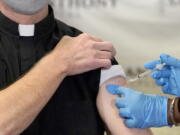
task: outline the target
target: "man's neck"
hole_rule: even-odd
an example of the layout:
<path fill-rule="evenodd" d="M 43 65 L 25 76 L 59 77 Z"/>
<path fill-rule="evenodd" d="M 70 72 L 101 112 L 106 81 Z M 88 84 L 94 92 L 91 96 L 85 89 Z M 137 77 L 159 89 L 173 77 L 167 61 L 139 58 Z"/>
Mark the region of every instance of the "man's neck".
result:
<path fill-rule="evenodd" d="M 15 22 L 19 24 L 25 24 L 23 25 L 33 24 L 37 23 L 44 19 L 48 14 L 48 6 L 47 6 L 39 12 L 33 15 L 25 15 L 14 12 L 14 11 L 5 5 L 1 3 L 0 4 L 0 10 L 2 14 L 3 14 L 10 19 Z"/>

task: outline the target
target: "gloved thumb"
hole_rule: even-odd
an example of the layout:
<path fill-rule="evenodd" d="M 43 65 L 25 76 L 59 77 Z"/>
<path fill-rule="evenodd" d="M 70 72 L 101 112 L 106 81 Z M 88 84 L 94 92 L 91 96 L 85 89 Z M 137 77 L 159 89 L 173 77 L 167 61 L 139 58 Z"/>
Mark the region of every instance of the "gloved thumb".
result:
<path fill-rule="evenodd" d="M 172 66 L 180 68 L 180 60 L 177 59 L 169 55 L 165 54 L 162 54 L 160 55 L 161 63 L 164 63 L 169 66 Z"/>

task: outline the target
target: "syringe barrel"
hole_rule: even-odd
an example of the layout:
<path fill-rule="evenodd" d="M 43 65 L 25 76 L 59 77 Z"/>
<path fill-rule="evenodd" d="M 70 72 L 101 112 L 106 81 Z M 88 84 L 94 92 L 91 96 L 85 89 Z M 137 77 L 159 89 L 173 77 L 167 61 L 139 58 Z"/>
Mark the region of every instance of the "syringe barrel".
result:
<path fill-rule="evenodd" d="M 148 70 L 138 75 L 138 78 L 144 78 L 144 77 L 149 75 L 152 71 L 150 70 Z"/>

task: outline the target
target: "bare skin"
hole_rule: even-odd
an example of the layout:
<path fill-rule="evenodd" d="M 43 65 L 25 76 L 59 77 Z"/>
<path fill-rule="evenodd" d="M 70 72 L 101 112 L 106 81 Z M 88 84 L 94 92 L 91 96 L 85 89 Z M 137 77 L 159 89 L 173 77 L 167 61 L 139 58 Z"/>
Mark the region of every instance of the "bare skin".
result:
<path fill-rule="evenodd" d="M 47 6 L 42 9 L 44 10 L 42 10 L 36 14 L 32 15 L 26 15 L 20 14 L 15 12 L 4 4 L 3 0 L 0 0 L 0 11 L 7 17 L 15 22 L 19 24 L 23 24 L 25 25 L 38 23 L 40 21 L 48 15 L 48 5 L 45 5 Z"/>
<path fill-rule="evenodd" d="M 68 37 L 64 37 L 58 44 L 56 48 L 46 56 L 39 61 L 26 75 L 16 82 L 10 86 L 0 92 L 0 131 L 0 135 L 18 135 L 29 126 L 49 100 L 55 92 L 57 88 L 61 83 L 66 76 L 68 76 L 86 72 L 100 67 L 107 68 L 111 67 L 111 58 L 115 56 L 115 51 L 112 44 L 108 42 L 105 42 L 100 39 L 90 36 L 86 34 L 83 34 L 75 38 Z M 0 11 L 6 16 L 15 22 L 22 24 L 34 24 L 40 21 L 47 16 L 48 12 L 48 6 L 44 7 L 44 9 L 38 13 L 34 15 L 24 15 L 16 13 L 9 8 L 0 0 Z M 124 134 L 128 133 L 134 135 L 133 132 L 125 128 L 123 124 L 121 119 L 117 119 L 121 122 L 113 125 L 117 124 L 116 127 L 120 127 L 122 129 L 120 133 Z M 112 128 L 110 128 L 106 117 L 105 121 L 113 134 L 117 132 Z M 109 106 L 112 102 L 112 100 L 107 100 L 110 101 L 107 105 L 111 108 L 113 106 Z M 101 117 L 104 118 L 103 112 Z M 106 93 L 107 97 L 111 95 L 109 95 Z M 112 99 L 110 96 L 108 99 Z M 147 131 L 143 131 L 144 133 Z"/>
<path fill-rule="evenodd" d="M 74 38 L 65 36 L 58 44 L 56 48 L 46 56 L 39 61 L 29 72 L 16 82 L 10 86 L 0 92 L 0 135 L 17 135 L 23 132 L 32 122 L 37 116 L 44 106 L 45 106 L 65 77 L 68 76 L 86 72 L 102 67 L 107 68 L 111 66 L 111 58 L 115 56 L 115 51 L 112 44 L 101 40 L 97 38 L 90 36 L 86 34 L 83 34 Z M 38 22 L 48 15 L 48 11 L 47 5 L 43 10 L 36 14 L 32 15 L 22 15 L 14 12 L 5 5 L 0 0 L 0 11 L 6 16 L 12 20 L 18 23 L 25 24 L 33 24 Z M 92 54 L 90 55 L 87 58 L 87 54 Z"/>
<path fill-rule="evenodd" d="M 100 114 L 107 127 L 109 130 L 109 134 L 114 135 L 153 135 L 153 133 L 148 129 L 131 129 L 127 128 L 124 124 L 124 120 L 120 117 L 119 116 L 119 110 L 116 108 L 115 103 L 115 98 L 116 100 L 117 96 L 112 95 L 107 92 L 106 87 L 108 84 L 112 84 L 112 83 L 117 85 L 126 86 L 126 82 L 124 78 L 120 77 L 115 77 L 107 81 L 101 85 L 97 99 L 97 106 Z"/>

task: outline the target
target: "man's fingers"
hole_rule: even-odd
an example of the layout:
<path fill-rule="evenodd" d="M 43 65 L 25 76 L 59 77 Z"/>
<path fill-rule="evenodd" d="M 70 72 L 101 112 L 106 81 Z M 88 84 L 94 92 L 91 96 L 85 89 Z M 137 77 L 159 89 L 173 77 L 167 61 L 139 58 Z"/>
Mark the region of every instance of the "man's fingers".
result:
<path fill-rule="evenodd" d="M 92 63 L 93 65 L 93 69 L 94 67 L 99 68 L 103 68 L 107 69 L 111 67 L 112 65 L 111 60 L 109 59 L 96 59 L 94 63 Z"/>
<path fill-rule="evenodd" d="M 90 35 L 86 33 L 83 33 L 78 36 L 84 39 L 89 40 L 90 40 L 98 42 L 103 42 L 103 40 L 97 37 Z"/>
<path fill-rule="evenodd" d="M 106 51 L 111 52 L 114 57 L 116 55 L 116 51 L 112 43 L 108 42 L 97 42 L 94 44 L 94 48 L 101 51 Z"/>
<path fill-rule="evenodd" d="M 90 43 L 90 47 L 93 47 L 93 49 L 101 51 L 104 51 L 111 52 L 112 56 L 115 56 L 116 55 L 116 51 L 112 43 L 104 41 L 101 39 L 94 36 L 89 35 L 85 33 L 83 34 L 82 34 L 79 36 L 85 40 L 83 41 L 88 41 Z"/>
<path fill-rule="evenodd" d="M 114 95 L 125 95 L 126 93 L 129 89 L 128 88 L 124 88 L 117 85 L 109 85 L 106 87 L 109 92 Z"/>
<path fill-rule="evenodd" d="M 111 52 L 103 51 L 97 51 L 97 53 L 95 55 L 96 58 L 103 59 L 107 59 L 111 60 L 113 58 L 113 54 Z"/>
<path fill-rule="evenodd" d="M 103 42 L 103 40 L 99 38 L 92 35 L 89 35 L 89 38 L 94 41 L 99 42 Z"/>
<path fill-rule="evenodd" d="M 180 60 L 177 59 L 169 55 L 165 54 L 161 54 L 160 57 L 162 63 L 166 63 L 166 65 L 177 67 L 179 67 L 180 69 Z"/>
<path fill-rule="evenodd" d="M 86 33 L 83 33 L 81 34 L 77 37 L 81 37 L 80 38 L 85 40 L 86 42 L 88 40 L 98 42 L 103 42 L 103 40 L 97 37 L 90 35 Z"/>
<path fill-rule="evenodd" d="M 159 60 L 155 60 L 144 64 L 144 67 L 147 69 L 151 69 L 152 71 L 155 67 L 156 68 L 157 63 L 158 64 L 161 64 L 161 61 Z"/>

